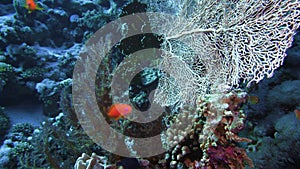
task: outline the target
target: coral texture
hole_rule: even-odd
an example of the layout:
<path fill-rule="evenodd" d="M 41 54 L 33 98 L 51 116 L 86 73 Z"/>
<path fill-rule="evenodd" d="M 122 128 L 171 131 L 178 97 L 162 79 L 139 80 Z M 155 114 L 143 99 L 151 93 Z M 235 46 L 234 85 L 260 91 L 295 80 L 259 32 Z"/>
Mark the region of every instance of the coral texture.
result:
<path fill-rule="evenodd" d="M 233 92 L 206 95 L 206 97 L 200 98 L 197 104 L 198 108 L 195 112 L 190 114 L 186 113 L 181 113 L 174 117 L 174 122 L 172 125 L 178 126 L 172 129 L 174 130 L 167 129 L 165 136 L 163 135 L 165 146 L 174 145 L 174 141 L 176 146 L 169 151 L 170 154 L 165 157 L 170 168 L 175 168 L 183 164 L 187 167 L 198 168 L 206 168 L 210 169 L 215 168 L 245 168 L 245 161 L 250 167 L 254 167 L 252 161 L 247 155 L 245 149 L 237 146 L 237 142 L 251 142 L 250 139 L 240 137 L 237 135 L 244 127 L 245 117 L 246 119 L 245 113 L 241 110 L 241 106 L 246 103 L 247 99 L 246 93 L 241 91 L 231 91 Z M 189 122 L 193 126 L 188 126 L 186 130 L 182 132 L 180 125 L 184 122 Z"/>
<path fill-rule="evenodd" d="M 164 3 L 152 4 L 154 6 L 165 5 L 172 2 L 175 9 L 175 16 L 170 17 L 166 16 L 158 17 L 154 15 L 149 16 L 154 31 L 159 33 L 164 36 L 164 42 L 162 46 L 163 51 L 161 66 L 159 67 L 167 73 L 161 78 L 155 98 L 157 102 L 163 105 L 169 106 L 179 101 L 183 103 L 191 104 L 199 96 L 216 89 L 220 86 L 236 87 L 243 83 L 250 85 L 254 82 L 257 83 L 265 77 L 272 77 L 275 69 L 281 66 L 286 55 L 286 51 L 292 44 L 294 34 L 300 24 L 300 14 L 299 12 L 300 2 L 295 0 L 279 1 L 274 0 L 268 1 L 258 1 L 254 0 L 240 1 L 225 1 L 203 0 L 201 1 L 168 1 Z"/>

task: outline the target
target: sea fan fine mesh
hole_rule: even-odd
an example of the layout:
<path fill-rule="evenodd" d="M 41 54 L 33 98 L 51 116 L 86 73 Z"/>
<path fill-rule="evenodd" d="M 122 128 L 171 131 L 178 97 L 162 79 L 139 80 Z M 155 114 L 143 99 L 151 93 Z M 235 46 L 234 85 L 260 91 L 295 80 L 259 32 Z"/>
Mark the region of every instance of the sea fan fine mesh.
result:
<path fill-rule="evenodd" d="M 286 55 L 285 51 L 291 46 L 295 32 L 299 26 L 300 2 L 296 0 L 265 0 L 261 1 L 253 0 L 226 0 L 228 1 L 206 0 L 191 1 L 189 0 L 182 0 L 174 2 L 168 1 L 159 4 L 164 5 L 169 3 L 173 3 L 172 7 L 177 6 L 177 9 L 172 11 L 173 16 L 165 16 L 149 15 L 152 29 L 164 36 L 165 41 L 162 46 L 163 52 L 160 68 L 166 72 L 161 79 L 155 97 L 155 101 L 165 106 L 171 105 L 177 102 L 193 104 L 198 96 L 220 89 L 220 86 L 227 86 L 228 88 L 237 87 L 242 83 L 250 84 L 259 82 L 265 77 L 271 77 L 275 69 L 282 65 Z M 157 4 L 157 9 L 165 9 L 168 7 L 162 7 Z M 153 0 L 152 4 L 156 4 Z"/>

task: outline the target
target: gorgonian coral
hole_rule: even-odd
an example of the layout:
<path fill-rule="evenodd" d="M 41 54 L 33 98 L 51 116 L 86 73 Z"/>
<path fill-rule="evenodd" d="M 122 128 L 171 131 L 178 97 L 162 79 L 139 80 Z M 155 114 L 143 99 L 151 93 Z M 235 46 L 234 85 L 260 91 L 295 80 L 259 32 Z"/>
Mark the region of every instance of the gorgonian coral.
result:
<path fill-rule="evenodd" d="M 242 83 L 246 83 L 249 85 L 253 82 L 257 83 L 262 80 L 265 76 L 271 77 L 275 69 L 281 66 L 286 55 L 286 49 L 291 46 L 295 32 L 299 26 L 300 22 L 300 2 L 295 0 L 288 0 L 284 1 L 274 0 L 263 1 L 249 0 L 236 1 L 226 0 L 217 1 L 211 0 L 191 1 L 187 0 L 175 1 L 170 0 L 163 3 L 155 4 L 154 2 L 151 6 L 158 6 L 157 10 L 159 13 L 161 8 L 173 7 L 174 16 L 165 16 L 149 15 L 151 25 L 154 32 L 157 32 L 164 37 L 162 61 L 159 67 L 167 73 L 160 79 L 159 86 L 155 96 L 156 102 L 166 106 L 179 102 L 191 104 L 191 101 L 195 101 L 198 96 L 215 90 L 219 90 L 219 86 L 228 86 L 228 88 L 236 87 Z"/>

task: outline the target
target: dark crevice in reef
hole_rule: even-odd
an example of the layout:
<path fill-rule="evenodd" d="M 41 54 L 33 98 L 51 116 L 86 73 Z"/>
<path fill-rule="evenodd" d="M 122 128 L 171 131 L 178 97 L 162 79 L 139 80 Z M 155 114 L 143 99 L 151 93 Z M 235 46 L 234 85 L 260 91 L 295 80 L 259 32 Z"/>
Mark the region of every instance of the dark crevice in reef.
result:
<path fill-rule="evenodd" d="M 5 85 L 2 92 L 1 90 L 0 97 L 0 105 L 3 106 L 10 106 L 22 104 L 41 104 L 41 103 L 37 94 L 36 91 L 33 91 L 28 88 L 28 87 L 20 85 L 21 84 L 13 84 L 13 82 L 8 82 L 6 86 Z"/>

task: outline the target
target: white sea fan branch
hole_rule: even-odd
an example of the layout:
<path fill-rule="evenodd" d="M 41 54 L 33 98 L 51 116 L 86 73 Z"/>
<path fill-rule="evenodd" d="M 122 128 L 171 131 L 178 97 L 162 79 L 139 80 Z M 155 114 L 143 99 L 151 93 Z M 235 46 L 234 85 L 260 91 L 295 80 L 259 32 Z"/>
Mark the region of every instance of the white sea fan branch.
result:
<path fill-rule="evenodd" d="M 152 29 L 161 34 L 165 37 L 165 43 L 161 46 L 164 52 L 162 57 L 163 61 L 160 66 L 162 70 L 166 72 L 160 83 L 156 93 L 155 101 L 163 105 L 171 105 L 179 101 L 179 102 L 191 104 L 196 97 L 218 89 L 220 85 L 236 87 L 242 82 L 248 84 L 257 83 L 265 77 L 272 77 L 275 69 L 281 66 L 286 55 L 285 51 L 291 46 L 295 32 L 299 28 L 300 14 L 300 2 L 297 0 L 264 0 L 260 1 L 254 0 L 186 0 L 174 1 L 170 0 L 163 3 L 153 0 L 151 6 L 157 6 L 157 11 L 164 9 L 169 9 L 167 4 L 173 3 L 172 7 L 178 7 L 172 10 L 166 10 L 175 15 L 171 17 L 153 17 L 149 15 L 150 21 L 152 25 Z"/>

